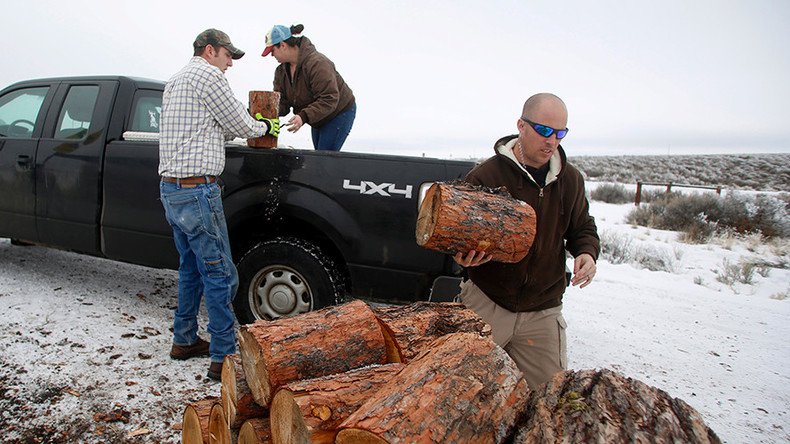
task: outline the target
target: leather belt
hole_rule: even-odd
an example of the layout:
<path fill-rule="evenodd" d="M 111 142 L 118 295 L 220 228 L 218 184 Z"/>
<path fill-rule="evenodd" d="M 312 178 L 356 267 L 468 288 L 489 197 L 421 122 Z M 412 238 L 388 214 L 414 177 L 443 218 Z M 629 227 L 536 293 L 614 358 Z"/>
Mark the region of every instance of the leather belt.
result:
<path fill-rule="evenodd" d="M 201 184 L 216 183 L 217 177 L 215 176 L 208 175 L 206 176 L 197 176 L 182 178 L 178 178 L 162 176 L 161 181 L 169 183 L 176 183 L 182 185 L 197 185 Z"/>

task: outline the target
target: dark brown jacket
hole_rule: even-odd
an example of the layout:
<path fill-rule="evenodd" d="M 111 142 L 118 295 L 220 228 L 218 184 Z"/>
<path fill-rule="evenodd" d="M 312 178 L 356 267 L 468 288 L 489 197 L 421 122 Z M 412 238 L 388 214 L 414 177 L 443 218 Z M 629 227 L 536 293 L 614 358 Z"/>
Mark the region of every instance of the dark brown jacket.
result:
<path fill-rule="evenodd" d="M 491 299 L 499 305 L 513 312 L 538 311 L 560 305 L 567 284 L 565 275 L 566 249 L 574 257 L 587 252 L 597 261 L 600 247 L 595 220 L 588 213 L 589 206 L 585 193 L 583 177 L 577 169 L 568 162 L 562 146 L 550 161 L 550 170 L 546 179 L 546 185 L 541 189 L 528 173 L 513 157 L 511 149 L 517 135 L 502 138 L 494 144 L 496 155 L 478 165 L 467 174 L 466 181 L 473 184 L 491 187 L 505 186 L 512 196 L 531 205 L 537 215 L 537 229 L 534 242 L 527 255 L 522 261 L 512 264 L 493 262 L 467 269 L 469 278 Z"/>
<path fill-rule="evenodd" d="M 332 61 L 322 54 L 316 51 L 315 47 L 307 37 L 301 37 L 300 51 L 295 73 L 291 79 L 289 63 L 281 64 L 276 68 L 274 78 L 274 91 L 279 91 L 281 95 L 279 110 L 279 116 L 285 116 L 293 109 L 294 114 L 298 114 L 304 123 L 316 128 L 321 126 L 352 105 L 355 99 L 352 91 L 337 71 Z"/>

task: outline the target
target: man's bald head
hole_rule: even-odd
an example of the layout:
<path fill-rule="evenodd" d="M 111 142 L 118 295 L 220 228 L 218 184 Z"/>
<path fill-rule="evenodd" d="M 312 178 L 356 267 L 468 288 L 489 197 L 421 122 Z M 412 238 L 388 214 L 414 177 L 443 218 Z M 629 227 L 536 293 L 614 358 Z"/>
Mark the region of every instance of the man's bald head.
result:
<path fill-rule="evenodd" d="M 563 101 L 556 95 L 549 93 L 539 93 L 528 98 L 523 107 L 522 112 L 522 117 L 529 119 L 534 116 L 543 105 L 549 105 L 561 107 L 561 108 L 567 116 L 567 108 Z"/>

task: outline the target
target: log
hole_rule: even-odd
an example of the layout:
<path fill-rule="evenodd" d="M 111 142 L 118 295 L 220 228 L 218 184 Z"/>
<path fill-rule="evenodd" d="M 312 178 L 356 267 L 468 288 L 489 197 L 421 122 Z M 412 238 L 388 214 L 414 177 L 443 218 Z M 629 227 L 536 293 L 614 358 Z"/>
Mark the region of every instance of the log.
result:
<path fill-rule="evenodd" d="M 217 397 L 207 397 L 196 402 L 188 404 L 185 408 L 183 415 L 182 426 L 182 444 L 209 444 L 209 425 L 212 409 L 219 400 Z"/>
<path fill-rule="evenodd" d="M 212 407 L 210 412 L 208 430 L 209 444 L 232 444 L 231 433 L 224 415 L 221 403 L 215 403 Z"/>
<path fill-rule="evenodd" d="M 522 421 L 519 423 L 514 439 L 514 443 L 525 444 L 568 442 L 605 443 L 721 443 L 720 439 L 704 422 L 700 414 L 682 400 L 669 396 L 666 392 L 609 370 L 605 369 L 560 372 L 532 393 Z"/>
<path fill-rule="evenodd" d="M 536 214 L 531 206 L 504 193 L 494 193 L 493 190 L 460 183 L 456 184 L 437 182 L 429 188 L 419 210 L 416 228 L 416 240 L 419 245 L 429 249 L 449 254 L 466 253 L 471 250 L 484 251 L 492 255 L 492 260 L 500 262 L 513 263 L 518 262 L 526 256 L 534 240 L 536 229 Z"/>
<path fill-rule="evenodd" d="M 480 318 L 476 313 L 460 303 L 449 303 L 418 302 L 403 306 L 373 307 L 374 313 L 381 324 L 387 346 L 388 362 L 398 362 L 407 363 L 420 353 L 429 344 L 435 339 L 450 333 L 465 332 L 475 332 L 485 337 L 491 337 L 491 327 Z"/>
<path fill-rule="evenodd" d="M 275 91 L 249 91 L 249 111 L 252 116 L 259 112 L 266 118 L 277 118 L 279 110 L 280 93 Z M 255 148 L 277 148 L 278 138 L 271 135 L 265 135 L 262 137 L 247 139 L 248 146 Z"/>
<path fill-rule="evenodd" d="M 247 419 L 265 416 L 268 410 L 255 402 L 252 392 L 246 380 L 240 356 L 237 354 L 226 356 L 223 362 L 223 367 L 221 381 L 220 395 L 223 412 L 229 428 L 233 430 L 238 429 Z"/>
<path fill-rule="evenodd" d="M 237 444 L 268 444 L 273 442 L 272 439 L 270 429 L 270 423 L 268 418 L 252 418 L 244 422 L 239 431 Z"/>
<path fill-rule="evenodd" d="M 291 317 L 267 321 L 259 320 L 252 324 L 241 326 L 239 333 L 239 345 L 245 377 L 257 403 L 268 407 L 275 390 L 283 385 L 296 380 L 313 378 L 346 371 L 365 366 L 386 363 L 386 348 L 382 331 L 374 314 L 367 304 L 359 300 Z"/>
<path fill-rule="evenodd" d="M 355 411 L 379 389 L 403 369 L 404 364 L 393 363 L 356 369 L 344 373 L 325 376 L 320 378 L 292 382 L 277 391 L 271 405 L 270 421 L 273 441 L 279 443 L 301 443 L 305 442 L 330 444 L 335 442 L 335 437 L 339 424 Z"/>
<path fill-rule="evenodd" d="M 500 443 L 510 435 L 528 399 L 529 389 L 521 373 L 506 352 L 491 340 L 474 333 L 453 333 L 437 339 L 341 424 L 336 439 L 337 444 L 360 443 L 406 443 L 429 442 Z"/>

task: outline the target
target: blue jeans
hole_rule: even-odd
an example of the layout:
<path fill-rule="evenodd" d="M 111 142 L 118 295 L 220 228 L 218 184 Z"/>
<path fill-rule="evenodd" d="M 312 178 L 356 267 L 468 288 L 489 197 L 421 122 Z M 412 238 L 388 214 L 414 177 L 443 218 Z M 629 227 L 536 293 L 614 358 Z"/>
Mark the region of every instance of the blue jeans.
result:
<path fill-rule="evenodd" d="M 320 127 L 311 127 L 311 132 L 314 148 L 318 150 L 340 151 L 346 139 L 349 134 L 356 116 L 356 104 L 354 103 L 348 108 Z"/>
<path fill-rule="evenodd" d="M 234 317 L 231 304 L 238 287 L 238 274 L 232 259 L 220 188 L 216 183 L 187 186 L 180 186 L 174 183 L 160 182 L 160 195 L 167 221 L 172 226 L 175 245 L 180 255 L 179 272 L 178 306 L 174 315 L 174 344 L 184 346 L 194 344 L 198 338 L 197 333 L 198 329 L 197 316 L 202 296 L 205 296 L 205 304 L 209 318 L 208 331 L 211 335 L 210 352 L 212 362 L 222 362 L 227 354 L 236 354 Z"/>

